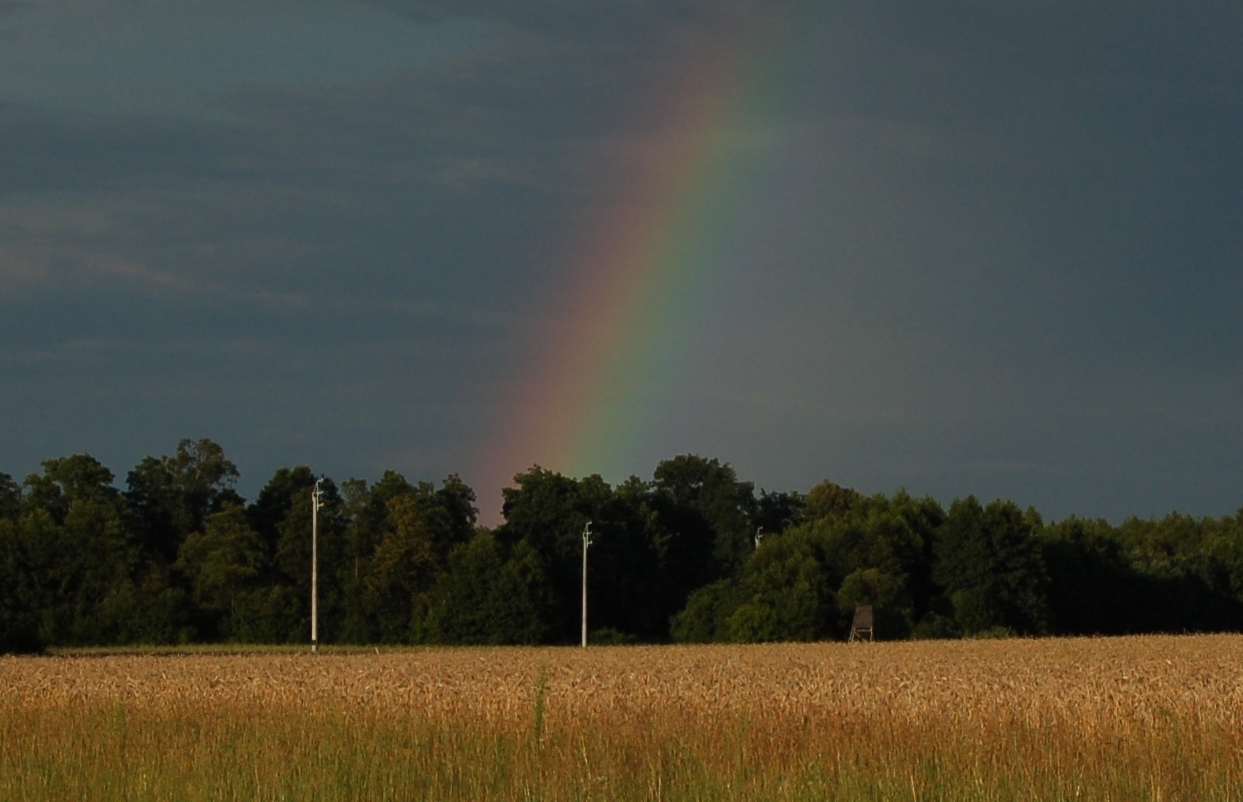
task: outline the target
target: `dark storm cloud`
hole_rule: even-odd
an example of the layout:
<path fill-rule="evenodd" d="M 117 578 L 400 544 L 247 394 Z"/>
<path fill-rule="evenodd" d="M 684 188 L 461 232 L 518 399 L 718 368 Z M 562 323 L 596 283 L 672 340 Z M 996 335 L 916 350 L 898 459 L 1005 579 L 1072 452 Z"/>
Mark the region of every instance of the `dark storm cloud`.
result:
<path fill-rule="evenodd" d="M 655 103 L 688 65 L 742 44 L 769 78 L 746 123 L 759 173 L 721 273 L 741 277 L 745 290 L 722 300 L 719 328 L 704 332 L 693 376 L 665 391 L 664 428 L 650 433 L 652 465 L 671 444 L 730 460 L 762 485 L 806 488 L 826 474 L 864 489 L 1011 496 L 1055 515 L 1230 511 L 1239 503 L 1232 449 L 1243 445 L 1239 256 L 1243 239 L 1243 64 L 1236 56 L 1243 16 L 1233 4 L 888 3 L 815 5 L 748 2 L 400 2 L 289 4 L 188 4 L 183 7 L 61 1 L 52 12 L 36 4 L 0 3 L 0 46 L 24 68 L 0 76 L 0 402 L 13 474 L 61 452 L 94 449 L 117 471 L 190 435 L 219 438 L 255 484 L 277 464 L 306 460 L 339 478 L 394 467 L 428 479 L 459 469 L 506 414 L 508 380 L 536 356 L 526 351 L 533 326 L 565 311 L 547 303 L 566 279 L 565 244 L 605 218 L 629 176 L 624 159 L 664 126 Z M 477 488 L 488 507 L 497 488 Z"/>
<path fill-rule="evenodd" d="M 781 3 L 758 3 L 745 0 L 724 0 L 720 2 L 705 2 L 701 0 L 605 0 L 587 5 L 566 0 L 535 0 L 531 2 L 509 3 L 487 0 L 369 0 L 372 4 L 399 14 L 408 14 L 423 20 L 462 17 L 496 20 L 515 27 L 579 41 L 619 41 L 631 48 L 641 48 L 654 37 L 666 36 L 671 31 L 685 26 L 700 25 L 718 26 L 724 23 L 736 23 L 781 7 Z"/>
<path fill-rule="evenodd" d="M 5 181 L 0 220 L 6 234 L 0 270 L 20 284 L 6 299 L 4 338 L 10 406 L 29 410 L 8 442 L 20 443 L 25 431 L 40 435 L 27 448 L 118 448 L 115 434 L 146 420 L 146 443 L 171 442 L 177 428 L 209 426 L 226 444 L 239 425 L 250 434 L 239 455 L 269 469 L 273 460 L 306 459 L 279 446 L 304 440 L 290 434 L 314 427 L 305 418 L 333 420 L 338 455 L 394 441 L 391 431 L 424 431 L 400 451 L 437 453 L 437 438 L 466 436 L 462 423 L 445 417 L 471 411 L 474 397 L 488 398 L 477 377 L 497 374 L 507 341 L 505 299 L 524 286 L 542 247 L 534 241 L 551 225 L 535 211 L 562 180 L 547 151 L 512 144 L 520 125 L 531 135 L 556 131 L 552 121 L 522 120 L 523 102 L 502 64 L 467 57 L 443 68 L 414 69 L 338 86 L 238 88 L 214 101 L 223 119 L 51 110 L 11 102 L 0 125 Z M 68 399 L 93 386 L 94 413 L 64 414 Z M 59 411 L 55 436 L 29 417 L 36 409 Z M 437 465 L 452 466 L 452 454 L 440 453 Z"/>
<path fill-rule="evenodd" d="M 209 129 L 174 120 L 83 118 L 47 111 L 24 104 L 0 103 L 0 175 L 5 176 L 0 186 L 0 197 L 33 192 L 95 191 L 143 184 L 161 178 L 186 178 L 227 175 L 229 165 L 221 153 L 223 142 Z"/>
<path fill-rule="evenodd" d="M 771 385 L 802 393 L 810 408 L 785 407 L 787 417 L 850 422 L 811 441 L 756 427 L 785 442 L 785 464 L 804 464 L 818 451 L 882 489 L 898 474 L 941 495 L 972 493 L 1049 498 L 1060 512 L 1123 514 L 1128 511 L 1162 512 L 1160 505 L 1204 505 L 1210 497 L 1228 499 L 1239 474 L 1206 471 L 1225 441 L 1240 443 L 1240 422 L 1227 410 L 1241 396 L 1237 370 L 1243 342 L 1229 322 L 1239 308 L 1240 171 L 1238 67 L 1221 63 L 1222 43 L 1238 38 L 1238 13 L 1221 5 L 1190 25 L 1155 6 L 1118 28 L 1107 13 L 1092 19 L 1076 7 L 1045 4 L 911 9 L 910 16 L 827 11 L 806 36 L 824 44 L 824 60 L 808 58 L 790 68 L 807 78 L 784 87 L 806 128 L 788 156 L 786 190 L 797 198 L 774 223 L 785 237 L 778 248 L 790 265 L 763 283 L 786 312 L 764 318 L 773 351 L 803 342 L 812 353 L 766 370 Z M 1069 486 L 1100 488 L 1097 506 L 1072 502 Z M 1186 467 L 1199 478 L 1185 483 L 1163 479 L 1174 464 Z M 1129 502 L 1117 495 L 1124 474 L 1136 483 Z M 824 387 L 808 390 L 808 371 L 824 375 Z"/>

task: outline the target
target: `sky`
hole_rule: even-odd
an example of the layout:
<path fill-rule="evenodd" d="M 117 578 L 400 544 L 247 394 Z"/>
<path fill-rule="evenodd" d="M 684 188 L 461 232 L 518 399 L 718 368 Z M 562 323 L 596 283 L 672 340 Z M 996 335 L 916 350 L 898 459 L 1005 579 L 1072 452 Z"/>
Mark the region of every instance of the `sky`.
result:
<path fill-rule="evenodd" d="M 727 462 L 759 489 L 805 491 L 825 478 L 866 492 L 1011 499 L 1050 518 L 1234 514 L 1243 496 L 1243 5 L 1215 0 L 1180 6 L 1146 0 L 811 3 L 785 0 L 374 0 L 0 0 L 0 471 L 22 479 L 47 459 L 87 451 L 124 478 L 144 456 L 171 454 L 181 438 L 216 440 L 242 472 L 238 490 L 251 499 L 279 467 L 303 464 L 338 481 L 396 470 L 415 482 L 459 474 L 475 489 L 484 524 L 498 523 L 502 488 L 534 464 L 572 476 L 649 477 L 659 461 L 687 452 Z"/>

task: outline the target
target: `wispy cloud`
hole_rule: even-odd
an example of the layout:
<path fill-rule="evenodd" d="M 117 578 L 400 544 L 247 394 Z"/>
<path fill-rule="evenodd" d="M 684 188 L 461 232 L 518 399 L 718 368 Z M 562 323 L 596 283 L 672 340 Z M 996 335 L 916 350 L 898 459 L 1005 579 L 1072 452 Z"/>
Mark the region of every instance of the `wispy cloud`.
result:
<path fill-rule="evenodd" d="M 397 69 L 429 63 L 487 44 L 487 31 L 467 22 L 447 21 L 430 24 L 402 19 L 364 6 L 335 2 L 190 2 L 167 7 L 115 1 L 48 0 L 23 12 L 0 52 L 0 96 L 46 108 L 108 115 L 129 114 L 219 117 L 223 110 L 212 101 L 235 88 L 348 84 Z"/>

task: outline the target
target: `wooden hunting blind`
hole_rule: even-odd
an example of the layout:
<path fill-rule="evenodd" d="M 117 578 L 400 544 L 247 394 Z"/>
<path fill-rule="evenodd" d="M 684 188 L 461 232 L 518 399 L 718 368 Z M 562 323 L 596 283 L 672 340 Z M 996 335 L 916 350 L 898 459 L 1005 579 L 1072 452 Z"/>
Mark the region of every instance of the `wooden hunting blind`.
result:
<path fill-rule="evenodd" d="M 874 640 L 873 617 L 873 607 L 869 604 L 858 604 L 855 610 L 848 642 L 865 639 L 870 642 Z"/>

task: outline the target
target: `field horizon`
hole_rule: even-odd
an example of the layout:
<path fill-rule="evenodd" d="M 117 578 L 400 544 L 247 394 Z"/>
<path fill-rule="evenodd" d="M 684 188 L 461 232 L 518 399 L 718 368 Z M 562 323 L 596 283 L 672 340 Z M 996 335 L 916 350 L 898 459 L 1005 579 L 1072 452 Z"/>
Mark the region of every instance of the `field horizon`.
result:
<path fill-rule="evenodd" d="M 0 798 L 187 799 L 1119 799 L 1238 799 L 1243 763 L 1243 635 L 1188 635 L 1100 638 L 686 646 L 471 647 L 335 650 L 130 653 L 83 652 L 0 659 Z"/>

